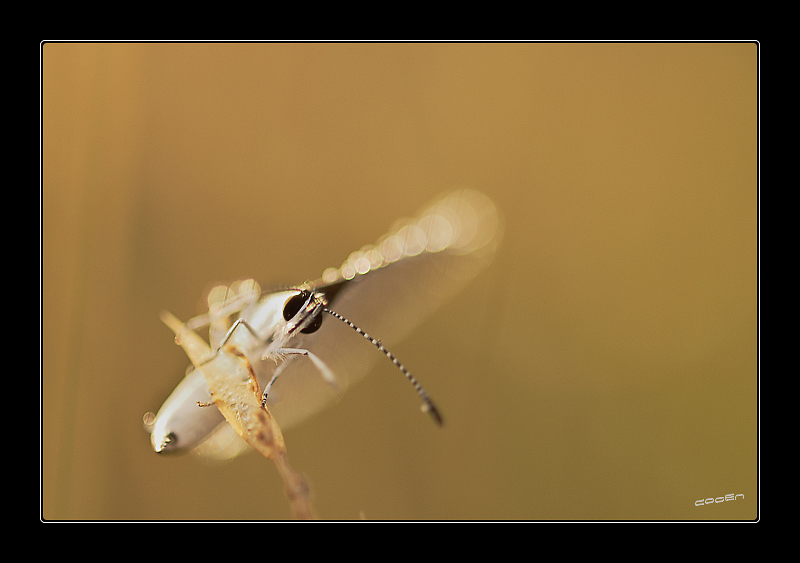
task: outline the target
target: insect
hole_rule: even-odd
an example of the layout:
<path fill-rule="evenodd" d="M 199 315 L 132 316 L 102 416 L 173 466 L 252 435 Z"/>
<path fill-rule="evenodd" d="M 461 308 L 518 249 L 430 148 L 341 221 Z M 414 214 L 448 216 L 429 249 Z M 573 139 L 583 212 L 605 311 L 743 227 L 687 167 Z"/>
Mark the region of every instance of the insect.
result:
<path fill-rule="evenodd" d="M 327 268 L 320 279 L 297 288 L 262 293 L 253 279 L 214 288 L 208 295 L 208 312 L 187 321 L 181 330 L 191 332 L 208 326 L 209 336 L 208 355 L 202 360 L 218 371 L 217 357 L 227 355 L 225 348 L 235 351 L 239 362 L 246 360 L 260 391 L 267 391 L 264 404 L 284 430 L 299 423 L 337 399 L 349 383 L 364 375 L 378 354 L 352 332 L 353 328 L 385 352 L 416 387 L 424 409 L 441 422 L 439 412 L 415 378 L 376 340 L 360 329 L 365 329 L 387 341 L 397 342 L 442 303 L 455 294 L 490 262 L 501 237 L 500 217 L 495 206 L 484 194 L 471 190 L 459 190 L 437 199 L 415 217 L 400 222 L 376 243 L 352 253 L 339 268 Z M 196 404 L 209 402 L 209 385 L 203 374 L 211 368 L 196 363 L 154 416 L 150 416 L 151 441 L 156 452 L 195 450 L 202 455 L 220 459 L 232 458 L 248 448 L 217 408 L 198 408 Z M 330 315 L 344 321 L 325 320 Z M 231 365 L 233 372 L 245 369 Z"/>

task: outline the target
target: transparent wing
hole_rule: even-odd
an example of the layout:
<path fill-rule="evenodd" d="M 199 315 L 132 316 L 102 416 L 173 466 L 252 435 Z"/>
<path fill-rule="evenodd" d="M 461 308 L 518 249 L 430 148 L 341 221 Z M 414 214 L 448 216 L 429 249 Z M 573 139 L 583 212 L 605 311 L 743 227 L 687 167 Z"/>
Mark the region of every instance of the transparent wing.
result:
<path fill-rule="evenodd" d="M 374 245 L 366 246 L 350 255 L 340 268 L 326 270 L 321 279 L 310 285 L 325 294 L 327 288 L 333 288 L 328 307 L 347 318 L 366 332 L 388 345 L 399 342 L 437 308 L 456 294 L 482 269 L 492 260 L 502 235 L 499 213 L 493 203 L 482 193 L 472 190 L 461 190 L 442 197 L 425 208 L 414 218 L 400 221 Z M 332 318 L 326 318 L 318 331 L 305 337 L 300 345 L 312 351 L 341 379 L 342 386 L 353 383 L 366 374 L 374 363 L 387 360 L 372 346 L 348 327 Z M 280 394 L 269 407 L 283 428 L 293 426 L 323 408 L 337 397 L 328 386 L 321 383 L 319 374 L 310 362 L 298 357 L 284 371 L 273 389 Z"/>

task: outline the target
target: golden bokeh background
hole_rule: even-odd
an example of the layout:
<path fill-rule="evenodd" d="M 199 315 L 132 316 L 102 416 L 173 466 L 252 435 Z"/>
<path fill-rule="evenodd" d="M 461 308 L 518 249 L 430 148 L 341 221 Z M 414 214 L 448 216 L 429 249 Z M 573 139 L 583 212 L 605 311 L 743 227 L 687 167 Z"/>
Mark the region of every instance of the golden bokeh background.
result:
<path fill-rule="evenodd" d="M 165 308 L 185 319 L 200 312 L 209 284 L 254 276 L 264 287 L 312 280 L 445 190 L 466 185 L 486 192 L 504 213 L 505 237 L 494 264 L 404 342 L 386 344 L 422 380 L 445 414 L 448 426 L 440 431 L 420 412 L 413 391 L 389 362 L 382 361 L 335 406 L 285 434 L 291 462 L 308 476 L 321 519 L 753 519 L 758 517 L 758 47 L 757 43 L 407 44 L 45 44 L 42 48 L 42 247 L 41 514 L 44 519 L 285 519 L 291 517 L 275 467 L 255 454 L 221 465 L 202 464 L 195 456 L 156 456 L 141 422 L 144 412 L 156 410 L 181 377 L 187 360 L 157 316 Z M 736 501 L 696 507 L 695 500 L 741 493 Z"/>

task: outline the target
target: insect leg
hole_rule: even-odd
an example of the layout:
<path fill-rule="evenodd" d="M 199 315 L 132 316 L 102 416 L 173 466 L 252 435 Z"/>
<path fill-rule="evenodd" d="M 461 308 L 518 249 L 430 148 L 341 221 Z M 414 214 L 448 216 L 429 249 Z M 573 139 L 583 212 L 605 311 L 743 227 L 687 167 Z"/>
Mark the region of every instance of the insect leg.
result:
<path fill-rule="evenodd" d="M 213 360 L 218 354 L 232 336 L 233 332 L 241 325 L 245 328 L 252 334 L 254 338 L 260 342 L 262 341 L 261 337 L 249 323 L 240 317 L 233 324 L 221 342 L 219 346 L 210 357 L 205 360 L 199 365 L 203 365 Z"/>
<path fill-rule="evenodd" d="M 277 357 L 288 355 L 297 356 L 306 356 L 312 361 L 328 384 L 334 389 L 338 389 L 338 383 L 334 374 L 321 359 L 309 351 L 304 349 L 287 348 L 283 348 L 276 351 Z M 274 374 L 265 388 L 262 399 L 262 407 L 266 406 L 269 392 L 278 377 L 289 363 L 292 360 L 290 359 L 281 364 L 276 370 Z"/>

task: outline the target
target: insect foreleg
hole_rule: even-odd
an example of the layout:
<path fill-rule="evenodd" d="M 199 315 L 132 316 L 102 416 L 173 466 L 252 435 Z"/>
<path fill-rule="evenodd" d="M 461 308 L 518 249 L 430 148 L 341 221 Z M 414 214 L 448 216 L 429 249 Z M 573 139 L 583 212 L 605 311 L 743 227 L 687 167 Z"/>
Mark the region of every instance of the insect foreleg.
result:
<path fill-rule="evenodd" d="M 338 383 L 334 374 L 321 359 L 306 349 L 282 348 L 275 352 L 278 357 L 286 355 L 299 356 L 306 356 L 312 361 L 328 384 L 334 389 L 338 389 Z M 286 359 L 276 370 L 274 374 L 265 388 L 262 399 L 262 407 L 266 406 L 268 395 L 273 385 L 286 366 L 287 366 L 292 359 Z"/>

